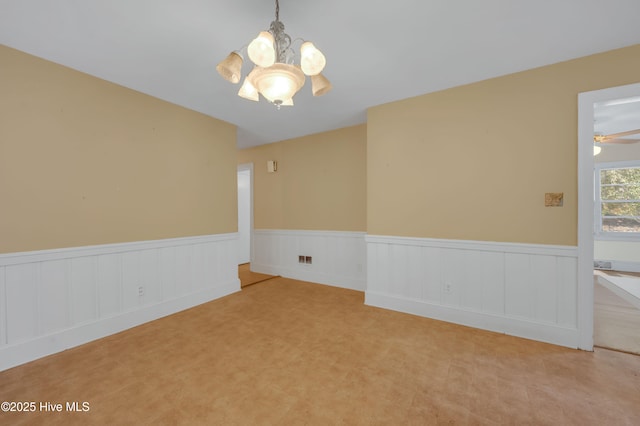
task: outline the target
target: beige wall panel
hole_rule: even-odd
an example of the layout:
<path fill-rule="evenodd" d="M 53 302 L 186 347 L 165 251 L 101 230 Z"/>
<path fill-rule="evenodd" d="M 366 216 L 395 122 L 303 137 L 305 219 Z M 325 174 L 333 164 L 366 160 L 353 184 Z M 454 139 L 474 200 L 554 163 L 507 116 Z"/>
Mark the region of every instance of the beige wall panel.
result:
<path fill-rule="evenodd" d="M 254 220 L 256 229 L 282 229 L 360 231 L 366 231 L 366 125 L 359 125 L 239 151 L 238 163 L 253 162 L 255 171 L 254 186 Z M 275 173 L 267 173 L 266 164 L 267 160 L 277 160 L 279 170 Z"/>
<path fill-rule="evenodd" d="M 279 142 L 238 151 L 238 164 L 249 163 L 253 163 L 254 167 L 253 186 L 254 229 L 284 229 L 283 214 L 283 187 L 284 173 L 280 167 L 277 172 L 271 173 L 267 173 L 267 161 L 271 160 L 278 161 L 282 156 L 282 151 L 283 145 Z"/>
<path fill-rule="evenodd" d="M 237 229 L 235 126 L 0 45 L 0 204 L 0 253 L 233 232 Z"/>
<path fill-rule="evenodd" d="M 540 68 L 375 107 L 368 110 L 367 181 L 367 231 L 371 234 L 490 241 L 577 245 L 577 93 L 640 81 L 640 44 L 631 47 Z M 564 192 L 564 207 L 544 207 L 545 192 Z"/>

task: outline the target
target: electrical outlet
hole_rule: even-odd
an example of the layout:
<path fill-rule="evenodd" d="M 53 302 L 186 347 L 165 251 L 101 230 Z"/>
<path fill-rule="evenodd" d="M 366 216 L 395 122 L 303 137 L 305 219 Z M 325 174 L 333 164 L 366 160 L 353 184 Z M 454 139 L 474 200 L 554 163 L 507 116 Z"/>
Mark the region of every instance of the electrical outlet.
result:
<path fill-rule="evenodd" d="M 312 257 L 310 256 L 305 256 L 305 263 L 308 264 L 312 264 Z"/>
<path fill-rule="evenodd" d="M 305 256 L 299 255 L 298 258 L 298 262 L 301 263 L 305 263 Z"/>
<path fill-rule="evenodd" d="M 145 296 L 144 295 L 144 288 L 143 286 L 139 286 L 138 289 L 138 293 L 139 297 Z"/>

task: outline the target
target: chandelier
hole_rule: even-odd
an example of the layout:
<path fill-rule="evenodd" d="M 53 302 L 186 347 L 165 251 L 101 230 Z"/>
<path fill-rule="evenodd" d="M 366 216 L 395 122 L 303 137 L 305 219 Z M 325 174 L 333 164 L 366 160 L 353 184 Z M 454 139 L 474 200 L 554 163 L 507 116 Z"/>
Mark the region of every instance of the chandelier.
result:
<path fill-rule="evenodd" d="M 243 62 L 242 51 L 246 48 L 246 52 L 255 66 L 246 77 L 238 93 L 240 97 L 254 101 L 259 101 L 259 94 L 277 107 L 293 105 L 293 97 L 305 83 L 305 75 L 310 76 L 313 96 L 321 96 L 331 90 L 332 85 L 321 73 L 326 63 L 325 55 L 310 42 L 299 39 L 293 41 L 301 40 L 299 65 L 294 63 L 295 59 L 295 54 L 290 36 L 284 32 L 284 25 L 279 19 L 279 1 L 275 0 L 275 21 L 271 22 L 269 31 L 261 31 L 257 37 L 246 46 L 239 50 L 231 52 L 226 58 L 217 65 L 216 69 L 221 76 L 231 83 L 236 84 L 240 82 Z"/>

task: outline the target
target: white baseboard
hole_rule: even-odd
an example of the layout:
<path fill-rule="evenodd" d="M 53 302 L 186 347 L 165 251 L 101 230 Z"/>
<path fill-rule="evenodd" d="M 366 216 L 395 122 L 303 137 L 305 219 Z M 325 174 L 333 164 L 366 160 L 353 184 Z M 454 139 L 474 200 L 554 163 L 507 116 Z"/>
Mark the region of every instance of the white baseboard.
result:
<path fill-rule="evenodd" d="M 360 232 L 286 230 L 255 230 L 253 241 L 254 245 L 251 266 L 252 271 L 295 279 L 361 291 L 364 291 L 366 284 L 366 247 L 364 239 L 365 233 Z M 300 256 L 308 256 L 312 258 L 312 264 L 298 262 Z"/>
<path fill-rule="evenodd" d="M 377 236 L 367 235 L 367 286 L 365 304 L 423 316 L 450 322 L 574 348 L 578 347 L 577 310 L 577 251 L 576 247 L 526 244 Z"/>
<path fill-rule="evenodd" d="M 239 282 L 232 282 L 214 289 L 204 290 L 174 299 L 127 312 L 122 313 L 64 330 L 12 345 L 8 345 L 0 349 L 0 371 L 10 368 L 108 336 L 134 327 L 199 305 L 239 291 Z"/>
<path fill-rule="evenodd" d="M 9 368 L 184 310 L 240 290 L 236 261 L 236 234 L 226 234 L 42 251 L 0 255 L 0 370 Z"/>
<path fill-rule="evenodd" d="M 365 280 L 361 278 L 342 277 L 329 274 L 324 274 L 320 272 L 306 271 L 303 268 L 297 269 L 282 267 L 277 267 L 256 263 L 251 263 L 251 267 L 252 271 L 271 275 L 276 275 L 297 280 L 310 282 L 348 289 L 363 291 L 366 285 Z"/>
<path fill-rule="evenodd" d="M 578 346 L 578 334 L 577 329 L 557 326 L 553 324 L 546 324 L 525 320 L 520 318 L 504 316 L 462 309 L 457 307 L 447 306 L 427 302 L 380 294 L 367 291 L 365 297 L 365 304 L 367 305 L 425 317 L 438 320 L 486 330 L 573 348 Z"/>

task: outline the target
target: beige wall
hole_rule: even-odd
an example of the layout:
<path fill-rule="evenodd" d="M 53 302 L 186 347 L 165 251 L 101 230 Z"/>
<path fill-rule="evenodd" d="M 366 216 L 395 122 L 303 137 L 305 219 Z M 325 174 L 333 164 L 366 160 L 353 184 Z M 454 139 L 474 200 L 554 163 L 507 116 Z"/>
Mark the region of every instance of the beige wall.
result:
<path fill-rule="evenodd" d="M 371 234 L 472 240 L 577 245 L 577 93 L 640 81 L 640 44 L 631 47 L 527 71 L 371 108 L 368 112 L 367 171 L 367 232 Z M 552 208 L 544 206 L 544 192 L 564 192 L 564 206 Z"/>
<path fill-rule="evenodd" d="M 0 234 L 0 253 L 233 232 L 237 230 L 235 127 L 229 124 L 0 45 Z"/>
<path fill-rule="evenodd" d="M 238 151 L 238 164 L 254 162 L 254 228 L 259 229 L 331 230 L 340 231 L 366 231 L 366 125 L 350 127 Z M 268 160 L 277 160 L 279 170 L 275 173 L 267 173 L 266 164 Z"/>

